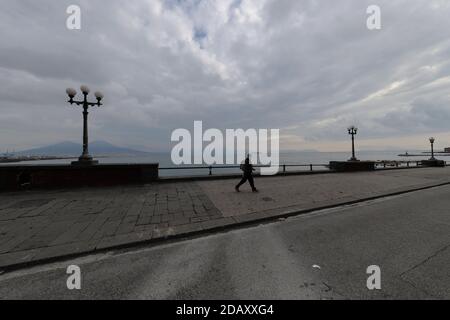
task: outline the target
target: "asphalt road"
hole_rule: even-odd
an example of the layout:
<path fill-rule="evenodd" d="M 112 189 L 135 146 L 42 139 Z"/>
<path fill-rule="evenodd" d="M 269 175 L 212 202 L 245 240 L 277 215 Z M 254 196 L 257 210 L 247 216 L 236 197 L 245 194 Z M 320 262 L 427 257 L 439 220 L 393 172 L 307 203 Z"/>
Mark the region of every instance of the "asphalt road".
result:
<path fill-rule="evenodd" d="M 313 213 L 259 226 L 238 230 L 146 248 L 89 256 L 69 261 L 50 264 L 0 275 L 0 298 L 5 299 L 240 299 L 419 299 L 431 298 L 450 299 L 450 185 L 360 204 Z M 73 264 L 81 266 L 81 290 L 68 290 L 66 268 Z M 367 290 L 366 281 L 369 276 L 365 271 L 369 265 L 378 265 L 381 269 L 381 290 Z"/>

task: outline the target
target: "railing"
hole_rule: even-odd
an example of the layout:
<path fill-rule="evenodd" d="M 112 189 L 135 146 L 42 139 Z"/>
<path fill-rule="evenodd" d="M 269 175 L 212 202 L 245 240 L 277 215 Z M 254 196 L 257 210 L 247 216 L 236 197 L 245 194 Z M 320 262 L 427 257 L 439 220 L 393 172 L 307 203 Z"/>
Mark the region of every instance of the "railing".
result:
<path fill-rule="evenodd" d="M 305 172 L 322 171 L 329 170 L 329 164 L 279 164 L 279 174 L 291 173 L 296 172 Z M 214 171 L 222 171 L 234 169 L 235 170 L 241 167 L 237 165 L 231 165 L 227 166 L 221 165 L 210 166 L 191 166 L 169 167 L 161 167 L 158 169 L 163 171 L 178 170 L 182 170 L 205 171 L 201 174 L 212 176 Z M 421 167 L 421 161 L 400 161 L 392 160 L 394 161 L 385 160 L 383 161 L 375 161 L 375 168 L 378 169 L 400 168 L 415 167 Z M 254 165 L 255 168 L 271 167 L 266 165 Z M 288 170 L 293 168 L 300 168 L 300 170 Z M 449 162 L 446 162 L 446 165 L 449 165 Z"/>
<path fill-rule="evenodd" d="M 422 163 L 421 165 L 422 160 L 408 161 L 400 161 L 392 160 L 394 161 L 387 160 L 383 160 L 385 161 L 376 161 L 375 164 L 377 169 L 392 168 L 413 167 L 422 167 Z M 449 165 L 449 162 L 445 161 L 445 166 Z"/>
<path fill-rule="evenodd" d="M 392 168 L 411 167 L 421 167 L 421 161 L 391 161 L 385 160 L 387 161 L 377 161 L 376 160 L 375 165 L 377 169 L 384 168 Z"/>
<path fill-rule="evenodd" d="M 213 175 L 213 170 L 218 169 L 238 169 L 241 167 L 233 164 L 228 166 L 193 166 L 171 167 L 160 167 L 159 170 L 207 170 L 208 175 Z M 328 164 L 280 164 L 279 167 L 279 172 L 284 173 L 288 172 L 287 168 L 295 168 L 293 167 L 302 168 L 306 168 L 306 170 L 299 170 L 302 171 L 318 171 L 313 169 L 319 166 L 323 170 L 328 169 Z M 259 168 L 270 167 L 269 165 L 254 165 L 253 168 Z"/>

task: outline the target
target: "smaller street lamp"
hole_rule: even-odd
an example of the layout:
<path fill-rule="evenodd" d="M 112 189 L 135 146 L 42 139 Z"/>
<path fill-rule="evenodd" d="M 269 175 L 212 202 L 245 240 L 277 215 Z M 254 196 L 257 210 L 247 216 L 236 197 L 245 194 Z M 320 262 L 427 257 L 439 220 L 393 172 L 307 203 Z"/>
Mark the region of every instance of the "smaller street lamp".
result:
<path fill-rule="evenodd" d="M 348 129 L 349 136 L 350 134 L 352 138 L 352 157 L 348 160 L 351 161 L 358 161 L 355 155 L 355 149 L 354 140 L 354 136 L 357 134 L 358 128 L 354 126 L 350 126 Z"/>
<path fill-rule="evenodd" d="M 434 137 L 430 137 L 429 139 L 431 146 L 431 158 L 428 160 L 436 160 L 434 156 L 434 145 L 435 139 Z"/>

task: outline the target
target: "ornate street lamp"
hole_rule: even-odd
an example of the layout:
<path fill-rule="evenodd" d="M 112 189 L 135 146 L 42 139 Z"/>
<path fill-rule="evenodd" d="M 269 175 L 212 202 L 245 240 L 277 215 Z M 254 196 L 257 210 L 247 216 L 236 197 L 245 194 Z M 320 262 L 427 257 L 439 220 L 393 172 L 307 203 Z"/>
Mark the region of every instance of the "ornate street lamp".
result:
<path fill-rule="evenodd" d="M 429 139 L 431 146 L 431 158 L 428 160 L 436 160 L 434 156 L 434 145 L 435 139 L 434 137 L 430 137 Z"/>
<path fill-rule="evenodd" d="M 86 86 L 81 86 L 80 89 L 84 97 L 83 101 L 79 101 L 73 100 L 77 93 L 75 89 L 69 88 L 65 91 L 69 97 L 68 103 L 72 104 L 81 105 L 83 108 L 83 152 L 78 161 L 72 162 L 72 165 L 91 165 L 98 164 L 98 160 L 93 160 L 92 156 L 89 155 L 88 146 L 88 108 L 92 106 L 100 107 L 102 105 L 101 101 L 103 98 L 103 94 L 100 92 L 95 92 L 95 96 L 98 102 L 87 102 L 87 96 L 91 90 Z"/>
<path fill-rule="evenodd" d="M 348 160 L 351 161 L 358 161 L 356 157 L 355 158 L 355 153 L 354 136 L 357 134 L 358 128 L 357 128 L 354 126 L 350 126 L 348 129 L 348 133 L 351 135 L 352 139 L 352 157 Z"/>

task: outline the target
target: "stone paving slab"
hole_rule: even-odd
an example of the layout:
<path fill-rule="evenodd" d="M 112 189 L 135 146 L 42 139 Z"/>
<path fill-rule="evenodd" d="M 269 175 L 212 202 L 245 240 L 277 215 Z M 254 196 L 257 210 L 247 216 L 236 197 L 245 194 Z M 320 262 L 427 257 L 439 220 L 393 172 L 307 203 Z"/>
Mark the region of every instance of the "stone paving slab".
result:
<path fill-rule="evenodd" d="M 421 168 L 402 170 L 383 170 L 372 172 L 317 174 L 311 175 L 265 177 L 255 179 L 260 193 L 251 193 L 249 186 L 242 186 L 240 194 L 234 191 L 235 180 L 215 180 L 154 183 L 140 186 L 43 191 L 30 191 L 19 193 L 0 193 L 0 269 L 64 256 L 73 255 L 140 243 L 163 240 L 169 237 L 187 235 L 251 222 L 296 214 L 300 212 L 338 205 L 442 184 L 450 183 L 450 168 Z"/>

